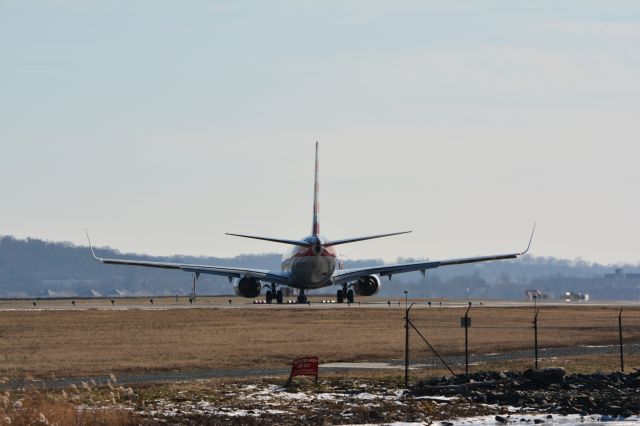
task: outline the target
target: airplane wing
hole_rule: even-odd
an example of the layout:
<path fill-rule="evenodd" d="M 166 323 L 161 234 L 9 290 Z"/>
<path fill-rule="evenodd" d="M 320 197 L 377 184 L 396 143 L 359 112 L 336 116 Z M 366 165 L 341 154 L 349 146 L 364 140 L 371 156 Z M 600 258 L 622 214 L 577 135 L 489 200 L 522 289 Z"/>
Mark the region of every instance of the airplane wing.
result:
<path fill-rule="evenodd" d="M 498 260 L 513 259 L 525 254 L 529 251 L 535 228 L 535 224 L 527 247 L 523 252 L 496 255 L 482 256 L 436 261 L 417 262 L 360 268 L 337 270 L 333 274 L 332 279 L 334 284 L 339 285 L 347 282 L 354 281 L 367 276 L 375 274 L 382 276 L 387 276 L 390 280 L 392 275 L 409 272 L 419 271 L 423 274 L 429 269 L 434 269 L 443 266 L 458 265 Z"/>
<path fill-rule="evenodd" d="M 289 277 L 279 271 L 274 271 L 246 268 L 225 267 L 179 263 L 159 262 L 124 259 L 111 259 L 98 257 L 95 253 L 92 245 L 87 234 L 92 255 L 98 261 L 105 264 L 148 267 L 166 269 L 171 269 L 200 274 L 207 274 L 223 276 L 230 278 L 238 278 L 245 277 L 256 278 L 268 282 L 286 284 Z"/>

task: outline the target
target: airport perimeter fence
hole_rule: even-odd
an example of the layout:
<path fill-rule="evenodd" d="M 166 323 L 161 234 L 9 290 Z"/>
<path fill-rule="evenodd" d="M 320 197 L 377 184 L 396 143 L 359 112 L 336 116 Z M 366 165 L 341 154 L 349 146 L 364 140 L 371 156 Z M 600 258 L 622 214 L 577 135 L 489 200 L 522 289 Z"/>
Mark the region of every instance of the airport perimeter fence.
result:
<path fill-rule="evenodd" d="M 468 374 L 480 371 L 523 371 L 530 368 L 563 367 L 569 372 L 583 373 L 596 372 L 631 371 L 640 365 L 640 308 L 590 305 L 576 306 L 492 307 L 486 307 L 478 304 L 464 307 L 442 307 L 434 304 L 431 308 L 407 309 L 407 328 L 405 349 L 408 353 L 406 363 L 412 377 L 431 377 L 447 374 Z"/>

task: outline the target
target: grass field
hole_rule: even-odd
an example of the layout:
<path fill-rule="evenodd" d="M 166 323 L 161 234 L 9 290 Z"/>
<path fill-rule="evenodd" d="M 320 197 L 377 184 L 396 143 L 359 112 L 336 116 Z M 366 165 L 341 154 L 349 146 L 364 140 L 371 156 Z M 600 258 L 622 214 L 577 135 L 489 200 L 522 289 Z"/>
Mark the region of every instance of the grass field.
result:
<path fill-rule="evenodd" d="M 321 362 L 339 362 L 385 361 L 404 358 L 404 309 L 394 304 L 390 307 L 313 308 L 294 308 L 268 306 L 246 309 L 125 309 L 47 310 L 29 309 L 0 312 L 0 375 L 13 378 L 29 374 L 37 377 L 104 374 L 152 370 L 269 368 L 286 367 L 297 356 L 319 355 Z M 544 307 L 540 313 L 540 322 L 561 331 L 541 336 L 542 344 L 548 346 L 570 346 L 578 344 L 612 344 L 617 342 L 617 307 Z M 532 309 L 527 307 L 503 308 L 478 307 L 472 310 L 472 343 L 477 350 L 498 351 L 531 349 L 532 339 L 531 329 Z M 413 309 L 412 320 L 442 352 L 450 354 L 460 354 L 465 344 L 459 322 L 465 308 L 433 308 Z M 624 337 L 626 342 L 640 342 L 640 312 L 631 310 L 625 313 L 626 327 Z M 589 364 L 615 369 L 615 361 L 594 357 L 577 357 L 576 369 L 593 369 Z M 412 348 L 421 347 L 417 336 L 412 333 Z M 637 367 L 638 357 L 629 356 L 628 361 Z"/>

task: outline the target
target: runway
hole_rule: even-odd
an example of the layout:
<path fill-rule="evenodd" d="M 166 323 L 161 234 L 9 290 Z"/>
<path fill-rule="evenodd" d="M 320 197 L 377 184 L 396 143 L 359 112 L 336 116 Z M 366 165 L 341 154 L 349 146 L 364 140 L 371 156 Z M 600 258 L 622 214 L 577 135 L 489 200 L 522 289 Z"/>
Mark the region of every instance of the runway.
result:
<path fill-rule="evenodd" d="M 382 309 L 405 308 L 405 298 L 363 298 L 352 304 L 345 303 L 339 304 L 329 297 L 310 297 L 309 304 L 296 304 L 292 299 L 290 303 L 276 304 L 266 304 L 263 299 L 252 300 L 233 296 L 203 296 L 191 301 L 186 296 L 172 297 L 163 296 L 159 297 L 101 298 L 64 298 L 0 299 L 0 312 L 15 311 L 67 311 L 100 310 L 112 311 L 125 310 L 142 310 L 157 311 L 179 309 L 294 309 L 352 309 L 361 307 Z M 640 307 L 640 300 L 601 300 L 579 301 L 549 300 L 535 303 L 531 301 L 515 300 L 469 300 L 429 299 L 425 298 L 411 299 L 407 301 L 414 309 L 465 308 L 471 304 L 474 308 L 483 307 L 491 308 L 554 307 L 564 306 L 569 307 Z"/>

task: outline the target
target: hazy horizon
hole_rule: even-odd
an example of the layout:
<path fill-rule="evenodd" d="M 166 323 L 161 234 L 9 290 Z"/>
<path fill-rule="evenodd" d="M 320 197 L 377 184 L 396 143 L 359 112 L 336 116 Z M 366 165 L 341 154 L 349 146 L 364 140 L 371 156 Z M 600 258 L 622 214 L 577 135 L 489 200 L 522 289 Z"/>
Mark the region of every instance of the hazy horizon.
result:
<path fill-rule="evenodd" d="M 596 266 L 606 268 L 611 268 L 613 273 L 613 268 L 640 268 L 640 262 L 630 263 L 619 262 L 615 263 L 601 263 L 578 257 L 574 259 L 549 256 L 538 256 L 529 253 L 519 258 L 515 263 L 527 258 L 527 261 L 542 262 L 547 261 L 566 262 L 570 265 Z M 99 257 L 104 257 L 102 250 L 119 253 L 123 255 L 132 255 L 142 257 L 174 258 L 216 258 L 216 256 L 205 254 L 177 253 L 157 254 L 150 252 L 133 252 L 122 250 L 116 247 L 98 244 L 94 245 L 94 249 Z M 49 244 L 56 244 L 69 245 L 75 248 L 86 248 L 88 259 L 90 256 L 90 248 L 87 242 L 83 243 L 75 243 L 69 240 L 63 240 L 57 241 L 44 239 L 32 236 L 20 237 L 13 235 L 0 234 L 0 240 L 5 237 L 23 241 L 34 240 Z M 344 261 L 363 262 L 392 262 L 428 260 L 434 260 L 427 257 L 399 257 L 387 260 L 379 257 L 363 258 L 357 258 L 345 256 Z M 280 257 L 285 253 L 276 251 L 267 251 L 259 253 L 239 253 L 229 256 L 223 256 L 218 258 L 229 260 L 235 259 L 247 256 L 275 256 Z M 458 269 L 461 267 L 455 267 L 452 269 Z"/>
<path fill-rule="evenodd" d="M 295 239 L 308 234 L 311 228 L 314 143 L 320 141 L 321 233 L 330 239 L 408 230 L 411 234 L 339 247 L 351 259 L 448 258 L 524 250 L 534 221 L 538 224 L 531 254 L 609 264 L 638 262 L 640 200 L 637 195 L 640 120 L 640 4 L 632 1 L 461 2 L 433 1 L 302 3 L 288 1 L 244 4 L 152 1 L 104 3 L 44 0 L 35 2 L 0 2 L 0 146 L 3 154 L 0 181 L 3 209 L 0 234 L 86 244 L 83 228 L 88 228 L 95 244 L 129 252 L 163 255 L 186 254 L 218 257 L 287 251 L 287 246 L 224 236 L 225 231 Z"/>

